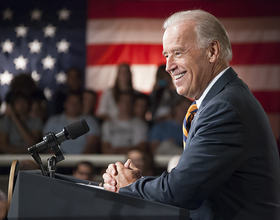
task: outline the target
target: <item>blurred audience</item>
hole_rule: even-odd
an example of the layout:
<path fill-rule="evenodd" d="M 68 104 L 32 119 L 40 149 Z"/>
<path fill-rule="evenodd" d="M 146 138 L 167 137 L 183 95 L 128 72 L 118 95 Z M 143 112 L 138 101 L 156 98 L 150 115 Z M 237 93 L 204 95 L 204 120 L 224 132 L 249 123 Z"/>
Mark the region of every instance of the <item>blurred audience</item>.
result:
<path fill-rule="evenodd" d="M 31 160 L 25 159 L 27 160 L 20 160 L 19 162 L 20 170 L 34 170 L 39 169 L 39 165 L 33 160 L 29 159 Z"/>
<path fill-rule="evenodd" d="M 7 198 L 4 192 L 0 189 L 0 220 L 2 220 L 6 219 L 7 213 Z"/>
<path fill-rule="evenodd" d="M 165 119 L 169 116 L 171 108 L 174 104 L 180 97 L 176 91 L 173 83 L 172 79 L 169 74 L 165 69 L 166 65 L 161 65 L 160 67 L 159 65 L 156 75 L 156 79 L 155 84 L 152 91 L 150 95 L 151 110 L 152 116 L 152 120 L 155 121 L 160 121 Z"/>
<path fill-rule="evenodd" d="M 30 111 L 30 117 L 33 118 L 39 118 L 45 123 L 47 119 L 47 100 L 43 93 L 39 90 L 35 90 L 37 91 L 34 91 L 32 97 L 32 101 Z"/>
<path fill-rule="evenodd" d="M 126 154 L 129 150 L 134 149 L 138 149 L 144 151 L 146 150 L 147 142 L 148 125 L 140 119 L 133 117 L 132 107 L 133 109 L 133 95 L 129 92 L 124 92 L 119 95 L 117 100 L 117 104 L 119 111 L 117 118 L 105 121 L 102 125 L 102 153 L 107 154 Z"/>
<path fill-rule="evenodd" d="M 0 146 L 1 152 L 6 153 L 28 153 L 27 148 L 35 144 L 41 140 L 41 136 L 42 132 L 43 124 L 42 120 L 38 118 L 31 118 L 29 114 L 30 112 L 31 103 L 32 103 L 30 98 L 27 94 L 19 92 L 10 92 L 5 114 L 1 119 L 0 124 Z"/>
<path fill-rule="evenodd" d="M 2 108 L 2 100 L 0 96 L 0 119 L 1 119 L 3 115 L 1 110 Z"/>
<path fill-rule="evenodd" d="M 171 117 L 167 120 L 161 121 L 154 124 L 150 131 L 149 136 L 149 142 L 152 154 L 180 154 L 183 152 L 183 148 L 182 137 L 183 137 L 182 124 L 186 113 L 188 109 L 192 102 L 188 99 L 184 97 L 180 97 L 177 101 L 172 108 L 171 113 Z"/>
<path fill-rule="evenodd" d="M 31 118 L 40 118 L 44 123 L 46 119 L 46 110 L 47 100 L 42 90 L 37 86 L 30 73 L 21 73 L 14 77 L 12 81 L 11 80 L 10 88 L 9 92 L 6 95 L 6 100 L 5 100 L 9 105 L 10 101 L 12 92 L 13 93 L 21 93 L 26 95 L 30 99 L 31 103 L 29 114 Z"/>
<path fill-rule="evenodd" d="M 81 70 L 75 67 L 70 67 L 66 72 L 67 76 L 66 80 L 66 84 L 61 84 L 58 88 L 54 93 L 52 97 L 52 101 L 51 101 L 49 106 L 48 111 L 49 116 L 59 114 L 63 112 L 64 108 L 63 103 L 65 102 L 66 98 L 69 93 L 78 93 L 82 94 L 83 90 L 83 74 Z"/>
<path fill-rule="evenodd" d="M 149 96 L 142 93 L 138 93 L 140 94 L 136 94 L 134 98 L 133 112 L 134 116 L 135 117 L 147 122 L 148 123 L 150 123 L 151 119 L 151 114 L 149 110 L 150 104 Z"/>
<path fill-rule="evenodd" d="M 153 157 L 151 154 L 138 150 L 130 150 L 126 155 L 127 159 L 131 159 L 132 163 L 139 169 L 141 170 L 142 174 L 142 176 L 151 176 L 155 175 L 155 167 Z"/>
<path fill-rule="evenodd" d="M 129 64 L 124 63 L 119 65 L 114 87 L 108 89 L 104 91 L 100 99 L 97 110 L 97 117 L 103 120 L 113 119 L 117 117 L 118 115 L 118 111 L 119 111 L 116 103 L 120 93 L 122 92 L 126 92 L 135 93 L 135 90 L 133 89 L 132 80 L 132 75 Z"/>
<path fill-rule="evenodd" d="M 87 89 L 83 91 L 83 114 L 85 115 L 89 115 L 95 117 L 95 110 L 97 98 L 97 93 L 91 90 Z"/>
<path fill-rule="evenodd" d="M 94 177 L 94 168 L 93 164 L 87 161 L 82 161 L 78 163 L 73 170 L 73 177 L 80 179 L 91 181 L 93 181 Z"/>
<path fill-rule="evenodd" d="M 84 135 L 83 135 L 76 139 L 66 142 L 61 143 L 61 148 L 63 153 L 70 154 L 78 154 L 95 153 L 99 153 L 100 149 L 100 128 L 98 123 L 96 119 L 91 116 L 82 114 L 82 96 L 78 93 L 69 93 L 64 104 L 64 112 L 58 115 L 52 116 L 48 119 L 45 125 L 43 130 L 44 134 L 51 132 L 55 133 L 59 132 L 66 126 L 81 119 L 85 119 L 90 129 L 90 131 Z"/>

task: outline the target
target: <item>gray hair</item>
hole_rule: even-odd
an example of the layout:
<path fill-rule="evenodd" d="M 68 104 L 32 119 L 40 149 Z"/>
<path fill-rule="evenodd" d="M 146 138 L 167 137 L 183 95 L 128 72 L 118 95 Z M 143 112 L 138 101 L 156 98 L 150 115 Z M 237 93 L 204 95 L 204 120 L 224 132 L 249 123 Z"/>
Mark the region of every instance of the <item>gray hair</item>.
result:
<path fill-rule="evenodd" d="M 209 13 L 202 10 L 190 10 L 188 11 L 184 11 L 175 13 L 165 20 L 163 27 L 165 29 L 178 23 L 190 20 L 195 20 L 195 30 L 197 38 L 197 44 L 198 48 L 207 48 L 213 40 L 217 40 L 220 44 L 221 48 L 221 52 L 220 59 L 223 59 L 229 62 L 232 58 L 232 51 L 230 42 L 228 34 L 224 27 L 218 19 L 214 16 Z"/>

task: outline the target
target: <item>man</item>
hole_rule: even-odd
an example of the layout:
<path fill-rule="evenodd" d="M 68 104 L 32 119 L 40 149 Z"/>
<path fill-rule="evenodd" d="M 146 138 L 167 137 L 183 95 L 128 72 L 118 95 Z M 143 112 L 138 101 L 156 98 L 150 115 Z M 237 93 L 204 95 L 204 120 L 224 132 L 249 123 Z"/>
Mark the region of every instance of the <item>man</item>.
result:
<path fill-rule="evenodd" d="M 81 154 L 94 153 L 98 153 L 100 149 L 100 130 L 98 122 L 92 116 L 84 115 L 82 113 L 82 96 L 78 93 L 69 93 L 64 104 L 64 112 L 58 115 L 52 116 L 48 119 L 44 127 L 43 132 L 45 134 L 49 132 L 53 132 L 55 133 L 59 132 L 66 126 L 81 119 L 85 119 L 90 129 L 90 131 L 84 135 L 83 135 L 76 139 L 66 142 L 61 143 L 61 148 L 64 154 Z"/>
<path fill-rule="evenodd" d="M 121 92 L 119 95 L 117 100 L 118 114 L 117 118 L 110 119 L 102 123 L 102 154 L 125 154 L 129 151 L 133 149 L 144 151 L 146 150 L 147 139 L 148 127 L 145 122 L 133 116 L 132 107 L 133 109 L 133 94 L 129 92 Z"/>
<path fill-rule="evenodd" d="M 92 181 L 93 181 L 94 177 L 94 167 L 92 163 L 87 161 L 81 161 L 74 167 L 73 172 L 73 177 L 85 180 Z"/>
<path fill-rule="evenodd" d="M 12 154 L 28 153 L 27 148 L 35 144 L 40 141 L 43 127 L 43 123 L 41 119 L 37 118 L 32 118 L 29 116 L 31 104 L 32 101 L 28 95 L 24 93 L 20 92 L 9 92 L 9 102 L 6 109 L 5 115 L 1 118 L 0 123 L 0 152 Z"/>
<path fill-rule="evenodd" d="M 78 68 L 74 67 L 70 67 L 66 72 L 66 84 L 60 84 L 56 91 L 54 93 L 51 104 L 49 107 L 49 116 L 53 115 L 60 114 L 64 111 L 64 103 L 68 94 L 71 93 L 82 93 L 83 89 L 83 84 L 82 86 L 83 79 L 83 75 L 82 71 Z"/>
<path fill-rule="evenodd" d="M 266 115 L 261 106 L 244 83 L 237 75 L 232 68 L 228 68 L 228 62 L 232 57 L 230 43 L 225 29 L 215 17 L 208 13 L 198 10 L 175 13 L 164 23 L 165 31 L 163 38 L 163 53 L 166 58 L 166 69 L 173 79 L 178 93 L 188 98 L 196 100 L 198 110 L 192 122 L 185 145 L 185 149 L 176 167 L 169 173 L 164 173 L 159 177 L 140 178 L 142 173 L 128 160 L 124 165 L 119 162 L 109 165 L 107 172 L 103 175 L 105 189 L 154 201 L 161 202 L 189 209 L 192 220 L 221 220 L 260 220 L 267 219 L 274 220 L 279 219 L 279 158 L 276 143 Z"/>

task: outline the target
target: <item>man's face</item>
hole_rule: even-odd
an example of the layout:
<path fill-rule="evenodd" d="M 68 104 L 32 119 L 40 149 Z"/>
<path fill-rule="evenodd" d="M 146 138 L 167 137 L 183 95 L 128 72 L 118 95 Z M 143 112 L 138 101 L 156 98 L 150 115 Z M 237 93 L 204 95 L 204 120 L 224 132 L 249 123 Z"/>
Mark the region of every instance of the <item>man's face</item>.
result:
<path fill-rule="evenodd" d="M 166 70 L 171 76 L 174 82 L 178 94 L 192 99 L 198 99 L 207 86 L 211 79 L 211 64 L 207 55 L 208 53 L 208 49 L 197 49 L 196 44 L 197 46 L 196 35 L 194 29 L 194 21 L 187 21 L 168 27 L 165 31 L 163 38 L 163 54 L 166 58 Z"/>
<path fill-rule="evenodd" d="M 67 97 L 67 99 L 64 104 L 64 108 L 67 115 L 67 116 L 72 117 L 77 117 L 81 115 L 82 107 L 82 103 L 79 97 L 80 96 L 75 95 L 71 95 Z"/>
<path fill-rule="evenodd" d="M 88 181 L 92 180 L 93 176 L 93 172 L 90 167 L 83 164 L 80 164 L 75 172 L 74 171 L 73 177 L 85 180 L 90 180 Z"/>

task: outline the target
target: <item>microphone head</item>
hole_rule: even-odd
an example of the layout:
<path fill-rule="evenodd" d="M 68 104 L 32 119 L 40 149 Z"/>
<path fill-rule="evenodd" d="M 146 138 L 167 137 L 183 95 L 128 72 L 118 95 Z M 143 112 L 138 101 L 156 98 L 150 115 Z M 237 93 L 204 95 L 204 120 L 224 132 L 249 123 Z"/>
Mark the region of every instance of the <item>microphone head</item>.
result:
<path fill-rule="evenodd" d="M 67 139 L 73 139 L 73 140 L 85 134 L 90 130 L 86 121 L 84 120 L 86 119 L 82 119 L 78 121 L 66 126 L 65 128 L 66 132 L 68 135 Z"/>

